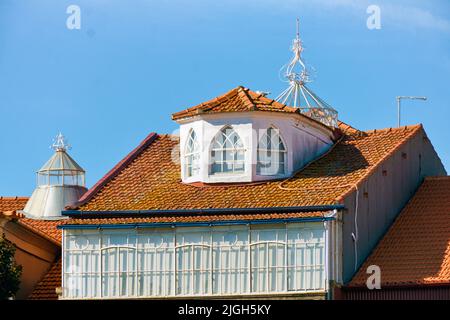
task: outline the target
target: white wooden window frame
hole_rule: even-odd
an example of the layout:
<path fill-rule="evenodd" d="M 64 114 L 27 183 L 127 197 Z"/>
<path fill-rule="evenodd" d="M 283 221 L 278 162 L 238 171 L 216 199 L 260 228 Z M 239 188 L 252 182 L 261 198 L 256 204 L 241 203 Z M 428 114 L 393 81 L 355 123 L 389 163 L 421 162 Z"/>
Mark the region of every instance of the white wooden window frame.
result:
<path fill-rule="evenodd" d="M 256 174 L 264 176 L 271 176 L 284 175 L 287 170 L 287 153 L 286 144 L 284 141 L 278 128 L 272 126 L 265 130 L 262 136 L 258 141 L 257 154 L 257 159 Z M 266 142 L 263 140 L 268 138 L 270 133 L 270 146 L 268 147 Z M 269 167 L 266 165 L 269 164 Z"/>
<path fill-rule="evenodd" d="M 188 138 L 186 143 L 185 152 L 185 171 L 187 177 L 197 176 L 200 172 L 200 145 L 195 131 L 192 128 L 189 132 Z"/>
<path fill-rule="evenodd" d="M 282 225 L 263 226 L 201 227 L 182 227 L 170 229 L 128 229 L 119 231 L 109 230 L 93 231 L 65 230 L 63 244 L 63 298 L 70 299 L 129 298 L 185 296 L 216 296 L 266 294 L 279 294 L 297 292 L 323 292 L 326 288 L 326 257 L 325 232 L 323 223 L 289 223 Z M 118 265 L 109 270 L 105 265 L 109 252 L 119 252 Z M 110 243 L 113 236 L 124 239 L 121 243 Z M 73 243 L 84 243 L 87 238 L 87 246 L 74 246 Z M 234 242 L 227 238 L 229 234 L 236 236 Z M 133 268 L 123 268 L 124 261 Z M 125 261 L 119 253 L 127 253 Z M 157 241 L 148 240 L 153 237 L 162 239 Z M 110 283 L 115 283 L 114 289 L 110 289 Z M 92 245 L 89 241 L 97 242 Z"/>
<path fill-rule="evenodd" d="M 210 152 L 210 175 L 220 175 L 241 174 L 245 172 L 245 152 L 246 150 L 243 142 L 239 134 L 234 130 L 232 126 L 227 125 L 220 130 L 214 137 L 211 143 Z M 234 136 L 237 137 L 237 141 L 234 141 L 230 138 Z M 219 165 L 220 169 L 215 171 L 215 165 Z M 232 170 L 226 170 L 225 167 L 230 167 Z M 232 147 L 225 147 L 228 143 Z M 233 157 L 229 159 L 228 154 Z M 226 130 L 230 130 L 228 134 Z M 241 159 L 238 159 L 240 154 Z M 222 142 L 219 141 L 223 138 Z"/>

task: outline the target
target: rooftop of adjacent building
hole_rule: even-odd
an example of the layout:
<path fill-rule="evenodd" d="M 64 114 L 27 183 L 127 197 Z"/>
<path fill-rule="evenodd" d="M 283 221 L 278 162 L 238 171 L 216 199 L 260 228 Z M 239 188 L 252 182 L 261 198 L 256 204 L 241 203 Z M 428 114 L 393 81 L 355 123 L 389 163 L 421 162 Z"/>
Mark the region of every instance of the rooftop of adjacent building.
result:
<path fill-rule="evenodd" d="M 51 241 L 60 245 L 61 241 L 61 231 L 56 228 L 58 221 L 52 220 L 39 220 L 28 218 L 22 213 L 22 211 L 29 199 L 28 197 L 3 197 L 3 195 L 0 199 L 0 217 L 10 220 L 14 221 L 23 226 Z"/>
<path fill-rule="evenodd" d="M 375 265 L 380 267 L 381 275 L 381 287 L 396 287 L 401 286 L 450 284 L 450 176 L 443 177 L 427 177 L 384 236 L 349 284 L 349 287 L 365 287 L 368 275 L 366 271 L 369 266 Z"/>
<path fill-rule="evenodd" d="M 56 228 L 60 221 L 50 220 L 36 220 L 25 217 L 23 213 L 21 213 L 29 199 L 28 197 L 0 197 L 0 219 L 5 219 L 13 222 L 33 233 L 38 235 L 59 246 L 61 246 L 62 231 Z M 57 259 L 43 278 L 35 288 L 29 298 L 32 299 L 57 299 L 56 288 L 61 287 L 61 273 L 60 271 L 61 259 L 57 257 Z"/>

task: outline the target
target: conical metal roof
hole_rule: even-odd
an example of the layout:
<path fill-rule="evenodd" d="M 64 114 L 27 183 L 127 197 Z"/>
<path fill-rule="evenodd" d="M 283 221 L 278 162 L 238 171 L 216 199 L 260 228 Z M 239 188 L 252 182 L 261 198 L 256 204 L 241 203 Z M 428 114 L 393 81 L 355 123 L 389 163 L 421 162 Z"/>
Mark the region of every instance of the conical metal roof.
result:
<path fill-rule="evenodd" d="M 38 172 L 55 171 L 85 172 L 68 153 L 64 150 L 57 150 L 53 156 L 42 166 Z"/>
<path fill-rule="evenodd" d="M 62 218 L 61 212 L 65 206 L 77 201 L 87 190 L 85 187 L 85 172 L 67 152 L 70 147 L 65 140 L 63 135 L 59 132 L 52 147 L 55 151 L 51 158 L 45 163 L 37 173 L 37 186 L 25 207 L 23 211 L 29 218 L 50 220 Z"/>

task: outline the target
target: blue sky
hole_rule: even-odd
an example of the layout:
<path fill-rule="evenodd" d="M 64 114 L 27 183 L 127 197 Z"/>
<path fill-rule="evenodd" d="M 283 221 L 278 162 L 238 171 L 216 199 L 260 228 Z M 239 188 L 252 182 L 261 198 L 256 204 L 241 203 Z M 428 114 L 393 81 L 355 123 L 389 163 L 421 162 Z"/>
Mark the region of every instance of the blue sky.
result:
<path fill-rule="evenodd" d="M 301 36 L 305 46 L 304 57 L 317 71 L 311 89 L 338 110 L 340 119 L 360 129 L 386 128 L 396 125 L 395 95 L 424 95 L 430 99 L 426 102 L 404 102 L 403 124 L 422 123 L 445 166 L 450 171 L 449 121 L 450 117 L 450 2 L 445 0 L 374 1 L 326 0 L 193 1 L 57 0 L 0 0 L 0 196 L 30 195 L 35 185 L 35 172 L 53 153 L 49 147 L 58 131 L 62 131 L 73 146 L 70 153 L 87 172 L 87 185 L 91 186 L 132 149 L 150 132 L 171 133 L 178 127 L 170 118 L 170 114 L 219 95 L 238 85 L 243 85 L 254 90 L 271 91 L 273 98 L 286 86 L 278 78 L 279 68 L 291 58 L 289 48 L 295 33 L 295 18 L 301 19 Z M 66 8 L 73 3 L 81 8 L 81 30 L 69 30 L 66 26 Z M 381 8 L 381 30 L 369 30 L 366 26 L 367 8 L 372 3 Z"/>

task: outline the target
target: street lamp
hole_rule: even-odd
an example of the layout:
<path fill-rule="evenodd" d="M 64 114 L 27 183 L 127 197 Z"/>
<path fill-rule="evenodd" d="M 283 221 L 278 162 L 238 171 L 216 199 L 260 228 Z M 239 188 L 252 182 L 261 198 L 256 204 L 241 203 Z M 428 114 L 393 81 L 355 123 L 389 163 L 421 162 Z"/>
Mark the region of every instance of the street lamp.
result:
<path fill-rule="evenodd" d="M 400 117 L 401 107 L 401 99 L 419 100 L 423 100 L 423 101 L 427 100 L 427 97 L 413 96 L 397 96 L 396 99 L 397 99 L 398 115 L 398 127 L 400 127 L 400 123 L 401 115 Z"/>

